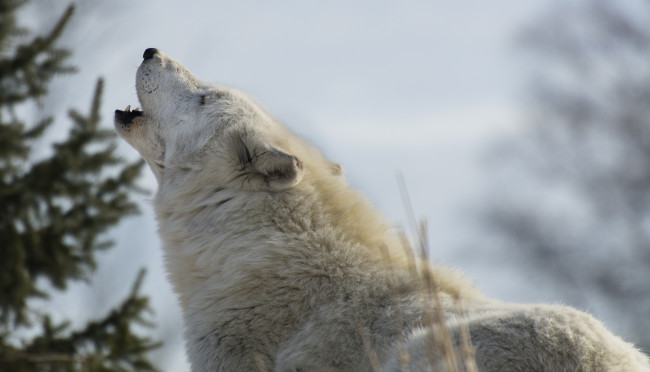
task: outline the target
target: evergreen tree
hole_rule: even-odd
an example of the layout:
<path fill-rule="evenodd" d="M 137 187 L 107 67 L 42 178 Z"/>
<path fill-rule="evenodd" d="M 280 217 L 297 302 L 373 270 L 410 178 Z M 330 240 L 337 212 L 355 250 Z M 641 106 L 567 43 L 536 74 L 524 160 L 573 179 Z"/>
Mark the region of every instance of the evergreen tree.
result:
<path fill-rule="evenodd" d="M 53 145 L 51 155 L 35 160 L 33 149 L 54 120 L 50 117 L 30 125 L 20 118 L 19 112 L 36 105 L 47 95 L 49 83 L 55 76 L 74 72 L 74 68 L 65 63 L 71 52 L 58 46 L 58 40 L 73 14 L 73 6 L 69 7 L 51 31 L 44 36 L 33 37 L 17 24 L 16 13 L 27 0 L 0 0 L 0 371 L 152 371 L 157 370 L 148 359 L 148 352 L 160 344 L 133 331 L 135 326 L 152 326 L 145 318 L 149 299 L 138 293 L 144 273 L 139 275 L 129 296 L 114 310 L 74 331 L 68 322 L 55 323 L 49 315 L 34 311 L 30 306 L 35 299 L 47 299 L 52 289 L 65 290 L 70 281 L 89 280 L 96 267 L 96 253 L 113 245 L 103 234 L 127 215 L 137 213 L 137 206 L 129 197 L 132 192 L 139 191 L 135 183 L 144 163 L 127 163 L 115 154 L 115 138 L 112 130 L 101 129 L 99 112 L 103 83 L 98 80 L 93 96 L 89 114 L 85 115 L 75 110 L 70 110 L 71 127 L 66 139 Z"/>

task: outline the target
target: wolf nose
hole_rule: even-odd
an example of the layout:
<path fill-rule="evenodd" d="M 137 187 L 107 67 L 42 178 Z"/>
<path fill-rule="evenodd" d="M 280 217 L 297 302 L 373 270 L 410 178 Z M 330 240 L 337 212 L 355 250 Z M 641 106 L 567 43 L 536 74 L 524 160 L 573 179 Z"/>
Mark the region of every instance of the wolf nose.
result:
<path fill-rule="evenodd" d="M 158 50 L 155 48 L 148 48 L 144 51 L 143 55 L 143 59 L 145 60 L 153 58 L 153 57 Z"/>

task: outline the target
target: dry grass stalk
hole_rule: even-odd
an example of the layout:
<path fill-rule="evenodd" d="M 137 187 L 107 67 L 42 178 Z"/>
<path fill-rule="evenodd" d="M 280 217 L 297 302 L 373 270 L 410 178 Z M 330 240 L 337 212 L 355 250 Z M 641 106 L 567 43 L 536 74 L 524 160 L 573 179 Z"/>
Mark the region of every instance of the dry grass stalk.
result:
<path fill-rule="evenodd" d="M 433 372 L 437 370 L 441 359 L 444 371 L 460 371 L 473 372 L 477 371 L 474 348 L 471 344 L 468 325 L 466 321 L 459 321 L 459 343 L 458 347 L 454 335 L 449 331 L 443 310 L 443 304 L 433 271 L 425 269 L 418 273 L 415 256 L 413 257 L 412 268 L 414 274 L 424 281 L 426 295 L 423 298 L 423 308 L 425 312 L 425 326 L 429 329 L 428 352 L 429 366 Z M 409 257 L 416 251 L 410 247 L 416 247 L 422 261 L 429 262 L 429 246 L 426 219 L 417 223 L 403 176 L 398 174 L 398 184 L 409 224 L 416 240 L 414 244 L 409 244 L 407 239 L 403 238 L 404 249 L 410 252 Z M 461 315 L 465 313 L 460 299 L 456 298 L 457 313 Z M 401 365 L 401 369 L 408 371 L 408 362 L 410 358 L 404 349 L 406 363 Z"/>

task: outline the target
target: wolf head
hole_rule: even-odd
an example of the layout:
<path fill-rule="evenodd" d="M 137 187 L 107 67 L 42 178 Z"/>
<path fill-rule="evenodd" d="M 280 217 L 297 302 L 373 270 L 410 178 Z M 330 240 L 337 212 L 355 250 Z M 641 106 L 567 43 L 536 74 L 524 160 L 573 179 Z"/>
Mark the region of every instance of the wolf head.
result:
<path fill-rule="evenodd" d="M 128 108 L 115 111 L 115 126 L 117 133 L 139 152 L 152 170 L 160 185 L 174 178 L 182 177 L 187 180 L 200 173 L 203 178 L 207 172 L 213 178 L 210 185 L 254 191 L 259 190 L 280 191 L 300 183 L 304 173 L 304 165 L 299 153 L 305 150 L 300 148 L 301 141 L 287 141 L 293 135 L 250 98 L 237 90 L 203 82 L 176 61 L 157 49 L 149 48 L 145 52 L 136 76 L 136 89 L 142 108 L 132 111 Z"/>

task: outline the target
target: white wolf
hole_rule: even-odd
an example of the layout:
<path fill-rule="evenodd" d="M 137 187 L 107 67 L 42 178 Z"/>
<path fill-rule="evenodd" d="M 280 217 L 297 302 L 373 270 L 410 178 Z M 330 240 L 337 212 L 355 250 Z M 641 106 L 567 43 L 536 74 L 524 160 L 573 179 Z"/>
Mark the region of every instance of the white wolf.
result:
<path fill-rule="evenodd" d="M 348 187 L 339 165 L 327 160 L 319 151 L 284 127 L 247 96 L 234 89 L 203 83 L 177 62 L 157 49 L 146 49 L 135 80 L 142 111 L 115 111 L 116 132 L 141 153 L 159 182 L 155 206 L 168 274 L 183 309 L 187 354 L 194 372 L 267 370 L 282 371 L 464 370 L 477 366 L 479 371 L 650 371 L 647 357 L 614 335 L 593 317 L 568 307 L 545 305 L 509 305 L 485 298 L 455 272 L 415 260 L 403 247 L 402 239 L 364 199 Z M 462 352 L 449 353 L 454 346 Z"/>

